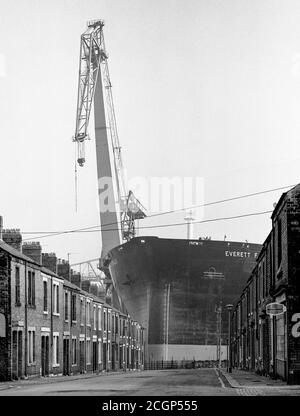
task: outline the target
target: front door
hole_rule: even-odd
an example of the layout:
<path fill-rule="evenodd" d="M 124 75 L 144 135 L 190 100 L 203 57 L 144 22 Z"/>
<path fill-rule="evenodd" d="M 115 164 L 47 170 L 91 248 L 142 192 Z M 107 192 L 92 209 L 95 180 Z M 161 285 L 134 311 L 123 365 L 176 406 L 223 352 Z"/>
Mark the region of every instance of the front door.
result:
<path fill-rule="evenodd" d="M 69 339 L 64 339 L 63 342 L 63 374 L 65 375 L 69 375 Z"/>
<path fill-rule="evenodd" d="M 22 331 L 14 330 L 12 333 L 12 377 L 13 379 L 17 379 L 21 377 L 22 375 L 22 368 L 23 362 L 22 357 L 23 353 L 22 348 Z"/>
<path fill-rule="evenodd" d="M 112 346 L 112 369 L 115 370 L 115 348 L 116 350 L 115 346 L 115 343 L 113 343 Z"/>
<path fill-rule="evenodd" d="M 104 342 L 103 345 L 103 369 L 106 370 L 107 368 L 107 343 Z"/>
<path fill-rule="evenodd" d="M 93 341 L 93 370 L 94 372 L 97 371 L 97 360 L 98 362 L 97 355 L 97 341 Z"/>
<path fill-rule="evenodd" d="M 12 377 L 13 379 L 17 379 L 18 377 L 18 331 L 14 330 L 12 334 Z"/>
<path fill-rule="evenodd" d="M 79 344 L 80 346 L 80 373 L 84 373 L 85 369 L 85 358 L 84 345 L 84 341 L 82 340 L 81 339 Z"/>
<path fill-rule="evenodd" d="M 42 335 L 41 340 L 41 356 L 42 372 L 42 376 L 46 376 L 49 375 L 49 336 L 47 335 Z"/>
<path fill-rule="evenodd" d="M 20 378 L 23 374 L 23 340 L 22 331 L 19 331 L 18 334 L 18 372 L 17 370 L 18 378 Z"/>
<path fill-rule="evenodd" d="M 42 376 L 46 376 L 49 375 L 49 336 L 47 335 L 42 335 L 41 340 L 41 358 L 42 372 Z"/>

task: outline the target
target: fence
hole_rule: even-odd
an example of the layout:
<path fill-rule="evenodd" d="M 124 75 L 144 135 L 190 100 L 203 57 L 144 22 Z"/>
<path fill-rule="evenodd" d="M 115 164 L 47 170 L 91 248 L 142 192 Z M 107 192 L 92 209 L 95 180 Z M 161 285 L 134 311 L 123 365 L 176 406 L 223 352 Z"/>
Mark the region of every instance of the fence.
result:
<path fill-rule="evenodd" d="M 208 368 L 214 368 L 219 367 L 219 362 L 215 360 L 195 361 L 197 360 L 172 360 L 168 361 L 162 360 L 149 360 L 144 362 L 144 370 L 156 370 L 179 369 L 185 369 Z M 221 362 L 221 368 L 227 368 L 227 359 Z"/>

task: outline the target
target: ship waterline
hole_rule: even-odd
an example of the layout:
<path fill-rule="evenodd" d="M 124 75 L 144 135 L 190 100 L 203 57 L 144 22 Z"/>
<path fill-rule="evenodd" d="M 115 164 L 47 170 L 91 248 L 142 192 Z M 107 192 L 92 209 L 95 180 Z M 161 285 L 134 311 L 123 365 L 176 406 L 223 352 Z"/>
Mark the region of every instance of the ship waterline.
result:
<path fill-rule="evenodd" d="M 146 360 L 213 360 L 217 358 L 217 344 L 222 340 L 222 359 L 226 359 L 226 349 L 228 316 L 225 306 L 237 300 L 255 264 L 261 245 L 244 242 L 237 242 L 206 240 L 169 239 L 154 237 L 136 237 L 128 242 L 111 250 L 109 254 L 109 269 L 115 289 L 121 298 L 128 313 L 146 329 Z M 222 308 L 220 326 L 217 317 L 217 308 Z"/>

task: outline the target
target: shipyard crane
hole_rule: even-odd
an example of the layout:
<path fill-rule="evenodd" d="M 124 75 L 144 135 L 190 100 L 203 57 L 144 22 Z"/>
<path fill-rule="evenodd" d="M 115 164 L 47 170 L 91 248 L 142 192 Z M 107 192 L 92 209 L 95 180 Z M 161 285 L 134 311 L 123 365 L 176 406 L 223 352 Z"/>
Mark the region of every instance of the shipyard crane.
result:
<path fill-rule="evenodd" d="M 122 160 L 121 149 L 118 134 L 108 66 L 108 56 L 106 51 L 103 33 L 104 20 L 94 20 L 87 23 L 87 29 L 81 36 L 77 106 L 75 134 L 73 140 L 77 145 L 77 163 L 82 167 L 85 162 L 85 141 L 89 139 L 88 128 L 92 106 L 94 106 L 95 135 L 99 201 L 102 243 L 102 250 L 101 257 L 102 263 L 109 250 L 129 240 L 135 236 L 135 220 L 141 219 L 146 216 L 144 208 L 132 192 L 127 190 Z"/>

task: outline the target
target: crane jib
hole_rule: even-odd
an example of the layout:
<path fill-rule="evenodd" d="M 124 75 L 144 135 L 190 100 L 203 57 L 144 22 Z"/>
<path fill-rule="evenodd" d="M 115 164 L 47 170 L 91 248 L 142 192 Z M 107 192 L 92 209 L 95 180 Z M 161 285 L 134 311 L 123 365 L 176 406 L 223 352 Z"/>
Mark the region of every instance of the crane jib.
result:
<path fill-rule="evenodd" d="M 100 205 L 100 218 L 102 223 L 107 223 L 113 219 L 117 224 L 121 222 L 121 235 L 119 239 L 117 230 L 111 230 L 111 235 L 103 232 L 102 241 L 105 251 L 119 244 L 124 240 L 129 240 L 135 236 L 136 230 L 134 220 L 145 218 L 145 210 L 141 203 L 136 199 L 132 192 L 128 192 L 124 175 L 121 148 L 119 141 L 108 66 L 108 56 L 106 52 L 103 33 L 104 20 L 92 20 L 87 23 L 87 30 L 81 35 L 80 48 L 79 71 L 75 134 L 73 140 L 77 146 L 77 163 L 83 167 L 86 161 L 85 154 L 85 141 L 89 139 L 88 128 L 92 106 L 94 105 L 95 118 L 96 150 L 98 181 L 102 177 L 111 177 L 117 196 L 111 191 L 110 198 L 116 208 L 110 214 L 106 212 L 106 216 L 110 216 L 110 220 L 106 221 Z M 113 149 L 112 156 L 114 161 L 110 161 L 109 146 Z M 95 109 L 95 99 L 97 103 L 97 109 Z M 101 95 L 95 97 L 95 93 Z M 110 137 L 110 143 L 107 142 Z"/>

